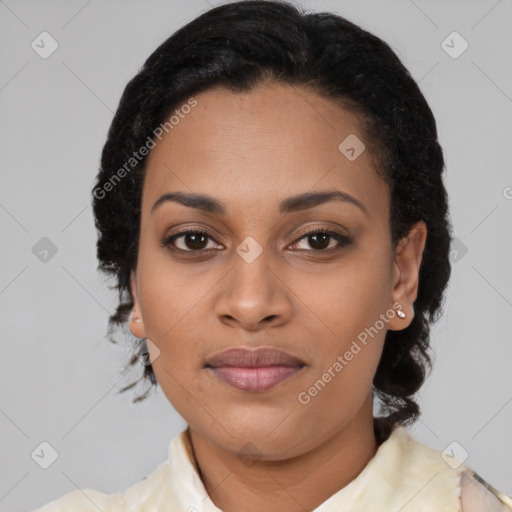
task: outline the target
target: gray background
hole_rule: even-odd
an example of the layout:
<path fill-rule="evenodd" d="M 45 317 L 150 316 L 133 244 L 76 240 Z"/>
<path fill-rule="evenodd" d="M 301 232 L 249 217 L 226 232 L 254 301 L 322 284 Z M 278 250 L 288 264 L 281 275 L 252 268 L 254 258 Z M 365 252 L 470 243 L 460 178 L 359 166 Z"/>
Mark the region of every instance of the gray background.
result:
<path fill-rule="evenodd" d="M 0 1 L 0 33 L 2 53 L 0 84 L 2 167 L 0 195 L 1 244 L 0 299 L 2 318 L 0 409 L 1 444 L 0 511 L 28 511 L 81 486 L 111 493 L 125 489 L 153 471 L 167 457 L 169 440 L 186 426 L 159 390 L 138 406 L 131 403 L 132 391 L 118 395 L 117 390 L 133 381 L 139 373 L 121 373 L 130 353 L 128 346 L 110 344 L 105 338 L 108 315 L 116 306 L 116 297 L 96 269 L 94 228 L 89 196 L 108 128 L 124 86 L 160 42 L 215 3 L 199 0 L 175 1 L 104 2 L 92 1 L 44 2 Z M 410 431 L 416 438 L 441 451 L 455 440 L 469 455 L 466 463 L 499 489 L 512 495 L 512 447 L 510 441 L 512 418 L 512 314 L 512 182 L 510 145 L 512 140 L 511 1 L 363 1 L 319 0 L 302 2 L 306 8 L 337 12 L 386 40 L 418 81 L 435 115 L 447 165 L 446 179 L 456 240 L 453 255 L 454 266 L 443 318 L 434 328 L 432 341 L 436 354 L 434 370 L 421 392 L 422 418 Z M 31 453 L 45 440 L 56 449 L 60 457 L 45 471 L 31 457 Z M 30 47 L 43 30 L 49 32 L 60 46 L 45 60 Z M 446 53 L 441 43 L 455 30 L 469 43 L 469 48 L 455 59 Z M 55 244 L 58 252 L 43 263 L 31 250 L 45 236 Z M 452 51 L 459 51 L 461 41 L 454 40 Z"/>

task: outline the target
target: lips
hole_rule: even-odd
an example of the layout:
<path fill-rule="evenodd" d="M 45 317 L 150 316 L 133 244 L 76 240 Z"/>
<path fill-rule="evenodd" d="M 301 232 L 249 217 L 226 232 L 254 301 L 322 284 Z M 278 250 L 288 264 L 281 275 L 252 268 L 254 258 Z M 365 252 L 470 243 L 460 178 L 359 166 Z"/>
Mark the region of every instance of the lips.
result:
<path fill-rule="evenodd" d="M 208 358 L 206 365 L 215 375 L 228 384 L 240 390 L 258 392 L 267 390 L 284 380 L 299 372 L 306 365 L 303 361 L 296 357 L 272 347 L 264 347 L 250 348 L 242 347 L 222 351 Z"/>
<path fill-rule="evenodd" d="M 249 348 L 242 347 L 225 350 L 216 354 L 207 359 L 207 366 L 214 367 L 242 367 L 251 368 L 275 366 L 280 366 L 295 367 L 304 365 L 303 361 L 283 351 L 270 347 L 265 347 Z"/>

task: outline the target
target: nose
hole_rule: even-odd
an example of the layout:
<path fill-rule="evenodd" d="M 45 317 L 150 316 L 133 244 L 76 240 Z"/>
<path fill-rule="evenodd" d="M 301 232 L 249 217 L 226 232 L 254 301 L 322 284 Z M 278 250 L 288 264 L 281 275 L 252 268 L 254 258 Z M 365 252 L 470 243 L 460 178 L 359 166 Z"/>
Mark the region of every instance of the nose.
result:
<path fill-rule="evenodd" d="M 257 331 L 270 327 L 277 327 L 290 321 L 293 313 L 293 306 L 291 300 L 291 291 L 280 276 L 271 269 L 266 258 L 262 255 L 250 264 L 239 257 L 226 277 L 224 286 L 215 306 L 215 313 L 220 322 L 229 326 L 242 328 L 248 331 Z"/>

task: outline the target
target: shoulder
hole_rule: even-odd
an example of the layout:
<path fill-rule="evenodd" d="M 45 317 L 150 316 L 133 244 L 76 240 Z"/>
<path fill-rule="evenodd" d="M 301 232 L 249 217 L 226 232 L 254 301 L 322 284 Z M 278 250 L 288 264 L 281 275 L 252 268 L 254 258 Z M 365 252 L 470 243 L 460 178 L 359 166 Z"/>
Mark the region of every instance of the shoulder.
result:
<path fill-rule="evenodd" d="M 403 458 L 407 466 L 417 468 L 425 477 L 430 474 L 435 475 L 436 487 L 429 485 L 429 494 L 438 493 L 444 501 L 449 495 L 452 502 L 455 489 L 461 512 L 512 512 L 512 498 L 494 488 L 468 466 L 451 454 L 432 448 L 415 439 L 408 434 L 404 428 L 400 427 L 394 435 L 401 438 L 401 447 L 407 455 Z"/>
<path fill-rule="evenodd" d="M 439 473 L 435 474 L 443 477 L 439 481 L 447 482 L 453 490 L 453 477 L 456 477 L 458 494 L 458 498 L 462 512 L 508 512 L 512 511 L 512 498 L 496 489 L 470 468 L 451 454 L 432 448 L 418 441 L 407 434 L 402 427 L 400 433 L 403 437 L 404 444 L 410 455 L 410 461 L 421 458 L 422 462 L 422 471 L 425 467 L 425 462 L 433 472 L 437 466 Z"/>
<path fill-rule="evenodd" d="M 485 481 L 478 475 L 468 468 L 461 473 L 461 500 L 462 512 L 479 512 L 483 510 L 490 512 L 505 512 L 512 511 L 512 499 L 504 494 L 498 491 Z"/>
<path fill-rule="evenodd" d="M 195 462 L 189 442 L 188 428 L 174 437 L 170 442 L 168 458 L 146 477 L 123 491 L 112 494 L 107 494 L 91 489 L 81 489 L 75 490 L 31 512 L 99 512 L 139 512 L 143 510 L 185 510 L 191 508 L 191 504 L 197 502 L 204 510 L 205 504 L 205 491 L 199 476 L 195 468 Z M 206 500 L 209 510 L 217 510 L 212 503 Z"/>
<path fill-rule="evenodd" d="M 367 476 L 369 480 L 362 505 L 358 510 L 370 510 L 375 504 L 372 500 L 374 495 L 378 495 L 380 504 L 384 501 L 388 507 L 382 510 L 392 510 L 399 509 L 403 512 L 413 512 L 438 510 L 460 512 L 503 512 L 512 511 L 512 500 L 492 487 L 451 453 L 441 452 L 413 438 L 403 426 L 397 426 L 388 438 L 379 448 L 374 460 L 369 462 Z"/>
<path fill-rule="evenodd" d="M 105 512 L 125 510 L 126 503 L 121 493 L 117 493 L 108 495 L 92 489 L 79 489 L 68 493 L 31 512 L 96 512 L 99 510 Z"/>
<path fill-rule="evenodd" d="M 31 512 L 99 512 L 126 512 L 134 510 L 133 507 L 143 504 L 149 504 L 167 488 L 169 481 L 169 474 L 168 463 L 166 462 L 159 466 L 149 475 L 122 492 L 117 492 L 113 494 L 106 494 L 94 489 L 78 489 L 68 493 L 58 498 Z"/>
<path fill-rule="evenodd" d="M 150 504 L 155 497 L 167 486 L 169 474 L 168 462 L 166 461 L 155 469 L 151 474 L 128 488 L 122 492 L 118 492 L 111 494 L 106 494 L 97 490 L 87 488 L 74 490 L 46 504 L 40 508 L 30 511 L 34 512 L 126 512 L 134 510 L 138 510 L 137 506 L 143 504 Z"/>

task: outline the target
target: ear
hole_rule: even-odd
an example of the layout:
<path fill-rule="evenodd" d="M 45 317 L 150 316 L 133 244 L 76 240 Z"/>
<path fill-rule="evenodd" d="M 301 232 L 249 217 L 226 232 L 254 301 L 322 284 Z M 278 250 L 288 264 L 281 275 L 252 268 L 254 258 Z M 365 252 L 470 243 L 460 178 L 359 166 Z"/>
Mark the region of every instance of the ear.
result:
<path fill-rule="evenodd" d="M 405 314 L 405 318 L 401 318 L 397 315 L 388 322 L 388 328 L 391 330 L 401 330 L 409 326 L 414 316 L 414 303 L 417 297 L 419 281 L 419 272 L 427 235 L 427 227 L 422 220 L 413 225 L 408 234 L 398 242 L 395 252 L 393 266 L 393 287 L 392 292 L 393 310 L 400 310 Z"/>
<path fill-rule="evenodd" d="M 130 315 L 129 324 L 129 328 L 133 335 L 139 338 L 145 338 L 145 334 L 144 323 L 142 316 L 139 299 L 137 279 L 136 271 L 132 270 L 130 276 L 130 289 L 134 304 Z"/>

